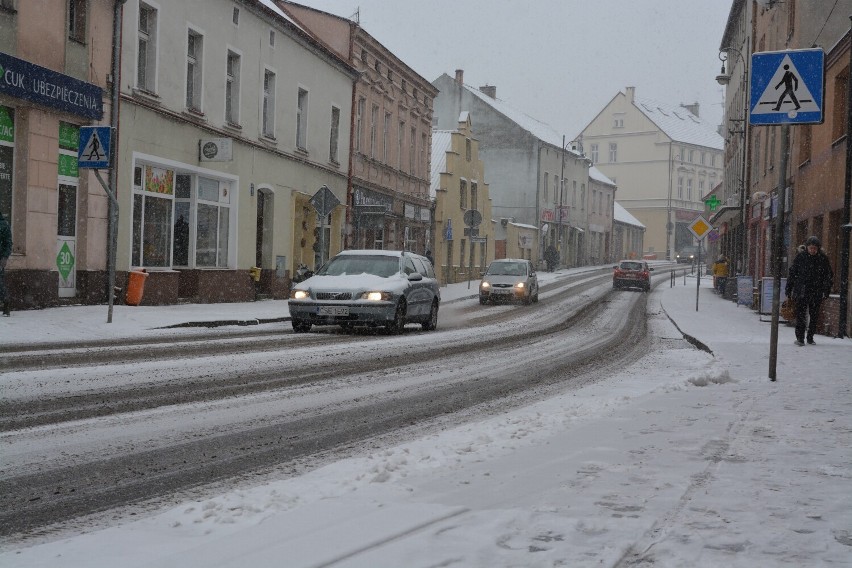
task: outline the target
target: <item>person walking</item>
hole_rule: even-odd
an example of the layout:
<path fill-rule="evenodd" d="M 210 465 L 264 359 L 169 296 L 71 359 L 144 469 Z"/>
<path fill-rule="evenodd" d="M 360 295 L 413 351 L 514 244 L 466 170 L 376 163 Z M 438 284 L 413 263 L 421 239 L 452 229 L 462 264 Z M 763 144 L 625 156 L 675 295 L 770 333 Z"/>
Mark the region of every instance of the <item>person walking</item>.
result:
<path fill-rule="evenodd" d="M 0 211 L 0 304 L 4 316 L 10 316 L 10 309 L 8 296 L 5 281 L 5 269 L 7 262 L 12 250 L 12 241 L 11 230 L 8 222 Z"/>
<path fill-rule="evenodd" d="M 832 286 L 833 274 L 828 257 L 821 249 L 821 241 L 815 236 L 809 236 L 805 243 L 805 251 L 797 254 L 789 270 L 785 291 L 787 296 L 795 301 L 795 312 L 796 322 L 795 327 L 796 345 L 803 346 L 806 338 L 808 344 L 815 345 L 814 337 L 820 306 L 823 299 L 828 298 Z"/>
<path fill-rule="evenodd" d="M 714 282 L 716 289 L 720 295 L 723 295 L 725 290 L 727 280 L 729 273 L 728 261 L 725 255 L 720 255 L 713 266 L 713 270 Z"/>

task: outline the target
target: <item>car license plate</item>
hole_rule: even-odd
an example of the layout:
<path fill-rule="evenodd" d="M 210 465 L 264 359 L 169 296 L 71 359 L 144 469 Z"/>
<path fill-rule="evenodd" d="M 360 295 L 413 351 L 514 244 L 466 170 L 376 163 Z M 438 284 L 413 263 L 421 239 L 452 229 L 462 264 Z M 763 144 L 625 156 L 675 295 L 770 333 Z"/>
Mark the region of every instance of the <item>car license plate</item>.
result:
<path fill-rule="evenodd" d="M 497 294 L 511 294 L 513 290 L 509 289 L 495 289 L 491 292 Z"/>
<path fill-rule="evenodd" d="M 320 306 L 318 309 L 318 314 L 321 316 L 349 316 L 349 307 L 343 306 Z"/>

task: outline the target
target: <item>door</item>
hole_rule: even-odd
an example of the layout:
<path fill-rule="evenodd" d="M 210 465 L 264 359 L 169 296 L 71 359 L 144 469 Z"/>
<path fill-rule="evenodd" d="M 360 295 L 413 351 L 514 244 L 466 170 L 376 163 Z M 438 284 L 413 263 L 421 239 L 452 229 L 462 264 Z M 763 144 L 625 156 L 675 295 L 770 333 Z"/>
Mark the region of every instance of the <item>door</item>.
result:
<path fill-rule="evenodd" d="M 76 297 L 76 225 L 77 203 L 77 185 L 70 183 L 60 183 L 58 193 L 58 210 L 57 214 L 58 224 L 57 229 L 56 264 L 59 275 L 58 297 Z"/>
<path fill-rule="evenodd" d="M 255 265 L 262 268 L 273 268 L 272 249 L 273 203 L 273 195 L 268 189 L 259 189 L 257 193 Z"/>

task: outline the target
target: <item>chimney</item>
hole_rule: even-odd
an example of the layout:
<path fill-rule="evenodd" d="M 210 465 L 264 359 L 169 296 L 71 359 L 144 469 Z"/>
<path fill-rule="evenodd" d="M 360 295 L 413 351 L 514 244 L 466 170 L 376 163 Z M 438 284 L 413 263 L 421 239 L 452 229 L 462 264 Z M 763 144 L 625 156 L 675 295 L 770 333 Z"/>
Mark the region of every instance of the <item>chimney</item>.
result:
<path fill-rule="evenodd" d="M 479 87 L 479 90 L 483 93 L 489 97 L 493 99 L 496 99 L 496 86 L 491 86 L 485 85 L 487 86 L 483 86 Z"/>
<path fill-rule="evenodd" d="M 463 77 L 464 71 L 461 69 L 457 69 L 455 72 L 455 80 L 456 82 L 459 86 L 463 86 L 464 82 L 463 81 Z"/>
<path fill-rule="evenodd" d="M 633 103 L 634 101 L 635 91 L 635 87 L 631 86 L 627 86 L 629 87 L 626 87 L 626 95 L 628 103 Z"/>
<path fill-rule="evenodd" d="M 699 118 L 699 103 L 697 102 L 693 102 L 695 103 L 689 105 L 683 104 L 681 104 L 682 107 L 686 109 L 695 116 Z"/>

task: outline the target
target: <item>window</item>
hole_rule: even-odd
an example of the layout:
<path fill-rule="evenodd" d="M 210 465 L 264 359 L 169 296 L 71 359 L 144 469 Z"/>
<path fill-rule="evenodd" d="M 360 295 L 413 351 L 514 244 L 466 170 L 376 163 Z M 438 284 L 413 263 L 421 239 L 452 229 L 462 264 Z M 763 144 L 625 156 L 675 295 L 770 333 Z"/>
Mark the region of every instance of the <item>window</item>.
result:
<path fill-rule="evenodd" d="M 388 162 L 389 148 L 389 133 L 391 125 L 392 116 L 391 113 L 386 112 L 384 117 L 383 128 L 382 153 L 382 160 L 385 164 Z"/>
<path fill-rule="evenodd" d="M 609 162 L 612 163 L 616 163 L 617 161 L 617 143 L 610 143 L 609 146 Z"/>
<path fill-rule="evenodd" d="M 275 73 L 267 69 L 264 74 L 262 110 L 262 134 L 267 137 L 274 138 L 275 126 L 274 120 L 275 110 L 275 85 L 276 77 Z"/>
<path fill-rule="evenodd" d="M 801 124 L 798 129 L 801 134 L 801 141 L 800 145 L 801 151 L 801 163 L 804 163 L 810 160 L 812 149 L 812 132 L 810 124 Z"/>
<path fill-rule="evenodd" d="M 331 118 L 330 144 L 329 151 L 329 160 L 334 163 L 339 163 L 339 158 L 338 154 L 339 150 L 339 133 L 340 113 L 340 109 L 336 107 L 332 107 Z"/>
<path fill-rule="evenodd" d="M 470 191 L 470 209 L 478 209 L 478 184 L 475 182 L 471 182 Z"/>
<path fill-rule="evenodd" d="M 831 112 L 832 117 L 831 124 L 832 141 L 838 140 L 846 133 L 847 111 L 848 94 L 849 68 L 847 67 L 844 71 L 838 74 L 834 83 L 834 99 L 835 103 Z"/>
<path fill-rule="evenodd" d="M 701 152 L 700 157 L 700 163 L 701 165 L 705 165 L 706 156 L 705 152 Z"/>
<path fill-rule="evenodd" d="M 470 162 L 472 158 L 472 143 L 470 139 L 466 137 L 465 144 L 465 151 L 466 161 Z"/>
<path fill-rule="evenodd" d="M 68 6 L 68 26 L 69 38 L 80 43 L 85 43 L 86 37 L 87 9 L 86 4 L 87 0 L 70 0 Z"/>
<path fill-rule="evenodd" d="M 572 197 L 571 206 L 576 208 L 577 198 L 577 181 L 573 179 Z"/>
<path fill-rule="evenodd" d="M 678 177 L 677 188 L 677 195 L 679 199 L 683 199 L 684 189 L 684 178 L 681 176 Z"/>
<path fill-rule="evenodd" d="M 416 142 L 416 128 L 412 126 L 410 130 L 409 149 L 409 171 L 413 176 L 415 173 L 415 164 Z"/>
<path fill-rule="evenodd" d="M 307 130 L 308 108 L 308 91 L 300 88 L 298 91 L 297 103 L 296 138 L 296 145 L 298 149 L 305 150 L 307 149 Z"/>
<path fill-rule="evenodd" d="M 689 161 L 690 163 L 694 163 L 694 150 L 689 150 Z"/>
<path fill-rule="evenodd" d="M 615 115 L 613 121 L 613 127 L 616 128 L 623 128 L 624 126 L 624 121 L 623 116 Z"/>
<path fill-rule="evenodd" d="M 585 211 L 586 199 L 586 184 L 584 183 L 582 184 L 581 185 L 581 211 Z"/>
<path fill-rule="evenodd" d="M 15 181 L 13 167 L 15 144 L 15 112 L 13 108 L 0 105 L 0 211 L 9 223 L 13 225 L 12 210 L 12 194 Z"/>
<path fill-rule="evenodd" d="M 420 154 L 419 163 L 421 170 L 421 177 L 425 178 L 428 174 L 426 156 L 426 151 L 429 146 L 427 140 L 427 136 L 426 132 L 421 134 Z"/>
<path fill-rule="evenodd" d="M 225 111 L 225 122 L 235 125 L 239 124 L 239 106 L 240 84 L 240 67 L 241 59 L 240 55 L 229 50 L 227 55 L 226 74 Z"/>
<path fill-rule="evenodd" d="M 554 203 L 556 203 L 558 199 L 559 185 L 559 177 L 555 174 L 554 173 L 553 180 L 553 197 Z"/>
<path fill-rule="evenodd" d="M 157 37 L 157 11 L 144 3 L 140 2 L 139 8 L 137 68 L 137 88 L 150 92 L 155 92 Z"/>
<path fill-rule="evenodd" d="M 460 208 L 466 211 L 468 202 L 467 191 L 467 184 L 466 180 L 460 180 Z"/>
<path fill-rule="evenodd" d="M 544 171 L 543 182 L 543 202 L 547 203 L 549 196 L 549 173 Z"/>
<path fill-rule="evenodd" d="M 203 37 L 192 30 L 189 30 L 187 38 L 187 56 L 186 79 L 186 108 L 197 111 L 201 111 L 202 75 L 202 69 Z"/>
<path fill-rule="evenodd" d="M 378 105 L 373 105 L 371 111 L 370 136 L 370 145 L 369 152 L 370 158 L 375 158 L 377 139 L 378 117 L 379 109 Z"/>
<path fill-rule="evenodd" d="M 356 114 L 355 151 L 361 151 L 361 142 L 363 131 L 363 124 L 366 101 L 362 96 L 358 101 Z"/>
<path fill-rule="evenodd" d="M 229 192 L 222 187 L 220 181 L 198 176 L 195 249 L 195 267 L 228 267 L 229 216 Z"/>
<path fill-rule="evenodd" d="M 275 30 L 270 30 L 269 33 L 269 46 L 274 48 L 275 46 Z"/>
<path fill-rule="evenodd" d="M 232 23 L 236 26 L 240 25 L 239 24 L 240 10 L 237 6 L 233 8 L 232 17 Z"/>
<path fill-rule="evenodd" d="M 699 179 L 698 193 L 698 197 L 699 201 L 703 201 L 704 200 L 705 190 L 705 180 L 701 179 L 700 181 Z"/>
<path fill-rule="evenodd" d="M 591 144 L 590 147 L 590 157 L 592 162 L 594 163 L 598 163 L 599 155 L 599 153 L 598 144 Z"/>
<path fill-rule="evenodd" d="M 687 200 L 692 201 L 693 199 L 693 179 L 689 178 L 691 179 L 687 179 Z"/>
<path fill-rule="evenodd" d="M 597 211 L 596 206 L 596 202 L 598 197 L 598 193 L 597 190 L 593 190 L 592 193 L 591 213 L 596 213 Z"/>
<path fill-rule="evenodd" d="M 398 133 L 397 166 L 398 170 L 402 171 L 402 160 L 404 145 L 404 141 L 406 128 L 406 124 L 403 120 L 399 122 Z"/>

